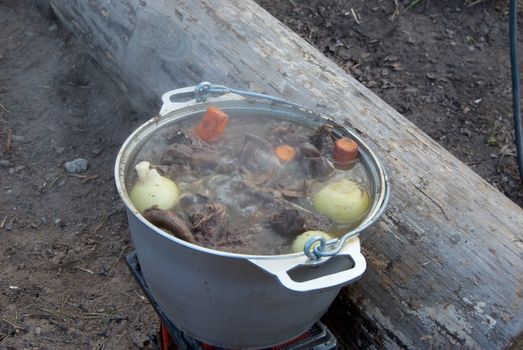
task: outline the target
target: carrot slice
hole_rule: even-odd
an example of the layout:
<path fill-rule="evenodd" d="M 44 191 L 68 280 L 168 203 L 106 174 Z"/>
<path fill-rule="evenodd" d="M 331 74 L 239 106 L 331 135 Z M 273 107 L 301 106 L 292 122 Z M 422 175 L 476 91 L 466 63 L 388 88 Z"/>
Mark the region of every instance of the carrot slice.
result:
<path fill-rule="evenodd" d="M 198 125 L 195 130 L 196 134 L 203 140 L 207 142 L 210 142 L 215 140 L 222 136 L 228 123 L 229 118 L 227 114 L 219 109 L 215 107 L 209 107 L 203 117 L 201 121 Z"/>
<path fill-rule="evenodd" d="M 290 161 L 291 160 L 295 158 L 296 152 L 292 146 L 285 144 L 281 144 L 283 145 L 278 146 L 275 148 L 275 152 L 277 156 L 281 161 L 286 162 Z"/>
<path fill-rule="evenodd" d="M 342 164 L 346 164 L 354 160 L 358 157 L 358 144 L 354 140 L 344 137 L 336 140 L 333 152 L 333 159 L 335 163 Z"/>

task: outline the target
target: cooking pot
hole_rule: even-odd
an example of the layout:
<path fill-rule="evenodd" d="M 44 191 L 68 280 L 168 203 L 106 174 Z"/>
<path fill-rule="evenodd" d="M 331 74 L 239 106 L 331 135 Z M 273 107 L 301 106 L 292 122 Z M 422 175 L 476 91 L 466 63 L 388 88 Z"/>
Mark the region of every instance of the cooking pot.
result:
<path fill-rule="evenodd" d="M 388 199 L 389 187 L 386 175 L 376 156 L 352 130 L 338 125 L 332 120 L 293 103 L 274 97 L 256 93 L 236 90 L 201 82 L 198 86 L 169 91 L 164 96 L 160 114 L 142 125 L 130 135 L 119 151 L 115 167 L 115 180 L 120 195 L 126 206 L 130 231 L 145 280 L 156 302 L 174 324 L 192 337 L 215 346 L 238 349 L 258 349 L 282 343 L 303 333 L 317 321 L 328 308 L 342 287 L 358 279 L 366 270 L 366 261 L 360 251 L 359 233 L 376 221 L 383 211 Z M 125 181 L 128 173 L 133 171 L 137 154 L 155 132 L 178 123 L 185 118 L 200 117 L 212 104 L 233 117 L 250 116 L 268 116 L 316 127 L 327 122 L 335 126 L 335 133 L 353 138 L 359 145 L 359 158 L 369 177 L 369 193 L 373 201 L 369 212 L 359 226 L 339 238 L 327 242 L 320 237 L 311 239 L 303 252 L 279 255 L 255 255 L 237 254 L 205 248 L 179 239 L 148 222 L 132 204 Z"/>

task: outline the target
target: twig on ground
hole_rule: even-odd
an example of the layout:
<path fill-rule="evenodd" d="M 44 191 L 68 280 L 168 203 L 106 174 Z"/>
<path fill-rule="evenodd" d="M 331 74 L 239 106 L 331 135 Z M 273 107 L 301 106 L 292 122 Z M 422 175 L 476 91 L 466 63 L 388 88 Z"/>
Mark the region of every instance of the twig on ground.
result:
<path fill-rule="evenodd" d="M 65 294 L 60 307 L 60 312 L 62 313 L 64 309 L 64 307 L 69 297 L 69 295 Z"/>
<path fill-rule="evenodd" d="M 430 3 L 430 0 L 426 0 L 424 8 L 424 12 L 426 12 Z"/>
<path fill-rule="evenodd" d="M 485 0 L 478 0 L 474 1 L 466 6 L 468 8 L 472 7 L 479 4 L 483 2 Z"/>
<path fill-rule="evenodd" d="M 123 209 L 123 207 L 122 207 L 114 210 L 105 216 L 102 220 L 95 228 L 94 233 L 97 233 L 98 231 L 105 223 L 111 216 L 117 213 Z"/>
<path fill-rule="evenodd" d="M 77 84 L 73 82 L 68 82 L 68 85 L 75 87 L 81 88 L 84 89 L 89 89 L 91 88 L 87 85 L 83 85 Z"/>
<path fill-rule="evenodd" d="M 403 12 L 405 12 L 421 3 L 423 1 L 421 0 L 413 0 L 413 2 L 412 0 L 406 8 L 405 8 Z"/>
<path fill-rule="evenodd" d="M 52 311 L 46 309 L 40 308 L 38 307 L 37 309 L 44 312 L 49 314 L 64 322 L 66 322 L 67 321 L 65 317 L 58 314 Z"/>
<path fill-rule="evenodd" d="M 49 190 L 55 185 L 57 181 L 63 177 L 65 175 L 60 175 L 54 179 L 51 183 L 46 190 L 48 191 Z"/>
<path fill-rule="evenodd" d="M 357 14 L 356 13 L 353 8 L 349 9 L 351 10 L 352 15 L 354 19 L 359 26 L 360 22 L 360 21 Z"/>
<path fill-rule="evenodd" d="M 19 326 L 15 324 L 4 318 L 0 318 L 0 320 L 5 322 L 12 326 L 13 327 L 17 329 L 23 329 L 23 327 L 21 326 Z"/>
<path fill-rule="evenodd" d="M 100 176 L 98 175 L 89 175 L 91 176 L 87 176 L 79 182 L 83 183 L 87 183 L 86 182 L 94 180 L 98 178 Z"/>
<path fill-rule="evenodd" d="M 91 270 L 77 266 L 78 267 L 74 267 L 77 269 L 91 274 L 93 274 L 95 273 Z"/>
<path fill-rule="evenodd" d="M 12 146 L 12 141 L 13 131 L 11 127 L 8 131 L 7 139 L 6 144 L 4 148 L 6 152 L 9 152 L 11 150 Z"/>
<path fill-rule="evenodd" d="M 112 272 L 117 264 L 121 258 L 124 252 L 127 248 L 128 247 L 124 246 L 121 251 L 117 259 L 116 260 L 113 264 L 111 268 L 108 273 L 108 276 L 111 275 Z"/>
<path fill-rule="evenodd" d="M 398 0 L 394 0 L 395 8 L 395 9 L 389 18 L 392 22 L 393 21 L 398 17 L 400 16 L 401 12 L 400 12 Z"/>
<path fill-rule="evenodd" d="M 0 102 L 0 108 L 6 112 L 6 113 L 10 113 L 10 110 L 2 104 Z"/>
<path fill-rule="evenodd" d="M 7 218 L 7 216 L 4 216 L 4 217 L 1 223 L 0 224 L 0 229 L 3 229 Z"/>
<path fill-rule="evenodd" d="M 99 175 L 83 175 L 71 173 L 69 173 L 68 176 L 73 177 L 75 177 L 81 179 L 81 183 L 85 183 L 89 181 L 93 180 L 99 177 Z"/>

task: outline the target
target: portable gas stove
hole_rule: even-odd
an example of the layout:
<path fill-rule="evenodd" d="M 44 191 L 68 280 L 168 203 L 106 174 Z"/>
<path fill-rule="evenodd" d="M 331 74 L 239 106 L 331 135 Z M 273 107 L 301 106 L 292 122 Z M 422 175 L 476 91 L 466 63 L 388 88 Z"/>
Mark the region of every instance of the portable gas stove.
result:
<path fill-rule="evenodd" d="M 175 326 L 166 316 L 152 297 L 146 284 L 135 252 L 132 252 L 126 256 L 126 261 L 130 270 L 160 318 L 160 330 L 159 345 L 161 350 L 227 350 L 222 348 L 216 347 L 199 341 L 186 334 Z M 303 334 L 285 343 L 266 349 L 283 350 L 327 350 L 336 349 L 337 343 L 336 339 L 327 327 L 320 322 L 319 321 Z"/>

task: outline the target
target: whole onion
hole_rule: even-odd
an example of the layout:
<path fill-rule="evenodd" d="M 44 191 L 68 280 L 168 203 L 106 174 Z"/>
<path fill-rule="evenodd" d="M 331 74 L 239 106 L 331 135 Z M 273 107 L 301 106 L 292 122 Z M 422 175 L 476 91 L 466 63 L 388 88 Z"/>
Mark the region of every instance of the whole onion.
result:
<path fill-rule="evenodd" d="M 369 195 L 365 189 L 359 184 L 351 180 L 343 179 L 329 184 L 315 194 L 314 199 L 314 208 L 320 213 L 324 214 L 336 223 L 347 224 L 352 224 L 361 220 L 368 211 L 371 203 Z"/>

